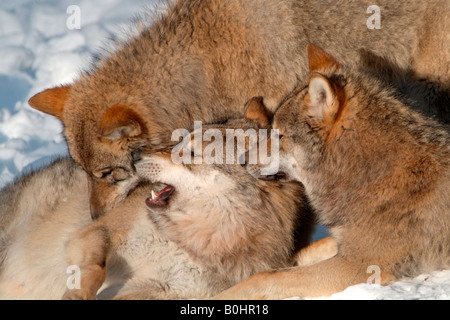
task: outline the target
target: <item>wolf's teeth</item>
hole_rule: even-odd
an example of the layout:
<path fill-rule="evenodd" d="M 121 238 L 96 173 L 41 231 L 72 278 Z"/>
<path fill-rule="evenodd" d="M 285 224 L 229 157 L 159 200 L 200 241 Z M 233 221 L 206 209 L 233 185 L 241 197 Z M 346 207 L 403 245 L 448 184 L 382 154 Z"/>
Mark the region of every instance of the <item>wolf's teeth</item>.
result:
<path fill-rule="evenodd" d="M 152 189 L 151 194 L 152 200 L 153 200 L 157 197 L 154 191 Z"/>

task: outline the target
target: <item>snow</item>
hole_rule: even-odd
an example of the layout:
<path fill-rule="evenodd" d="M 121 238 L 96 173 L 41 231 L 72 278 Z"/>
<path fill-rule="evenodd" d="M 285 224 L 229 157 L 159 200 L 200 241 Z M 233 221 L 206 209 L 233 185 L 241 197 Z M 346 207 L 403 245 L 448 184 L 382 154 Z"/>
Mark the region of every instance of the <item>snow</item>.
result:
<path fill-rule="evenodd" d="M 144 7 L 152 7 L 158 0 L 20 0 L 10 1 L 2 0 L 0 6 L 0 188 L 22 173 L 43 166 L 58 156 L 69 154 L 62 135 L 62 126 L 56 119 L 33 110 L 28 106 L 27 101 L 33 94 L 50 87 L 71 82 L 81 70 L 88 67 L 92 56 L 98 49 L 106 44 L 110 36 L 117 35 Z M 386 287 L 364 284 L 355 286 L 325 299 L 450 299 L 450 271 L 439 271 L 410 280 L 405 280 Z M 321 229 L 316 235 L 317 239 L 325 233 Z M 79 10 L 80 22 L 74 15 Z"/>
<path fill-rule="evenodd" d="M 343 300 L 450 300 L 450 270 L 445 271 L 436 271 L 429 274 L 425 274 L 415 278 L 416 279 L 411 279 L 400 281 L 388 286 L 383 286 L 372 284 L 362 284 L 350 287 L 340 293 L 335 294 L 330 297 L 324 297 L 320 299 Z"/>
<path fill-rule="evenodd" d="M 69 83 L 75 79 L 81 70 L 88 67 L 92 57 L 112 35 L 117 33 L 135 17 L 144 6 L 151 6 L 155 1 L 134 0 L 130 1 L 118 0 L 81 0 L 77 1 L 71 0 L 0 1 L 0 168 L 0 187 L 4 186 L 18 175 L 43 165 L 59 155 L 69 154 L 61 134 L 62 126 L 56 119 L 33 110 L 27 104 L 28 99 L 37 92 L 56 85 Z M 74 15 L 79 10 L 79 16 Z"/>

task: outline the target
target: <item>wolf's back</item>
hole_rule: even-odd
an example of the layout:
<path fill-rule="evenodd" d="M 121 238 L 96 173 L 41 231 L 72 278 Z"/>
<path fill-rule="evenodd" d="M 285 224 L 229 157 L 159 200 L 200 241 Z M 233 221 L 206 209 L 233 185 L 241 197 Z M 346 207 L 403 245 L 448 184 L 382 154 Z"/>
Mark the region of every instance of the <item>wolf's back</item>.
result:
<path fill-rule="evenodd" d="M 24 175 L 18 178 L 13 182 L 5 187 L 0 192 L 0 234 L 2 234 L 14 220 L 30 212 L 30 209 L 38 205 L 44 205 L 54 206 L 60 197 L 58 196 L 76 184 L 85 184 L 82 170 L 75 163 L 71 158 L 63 158 L 57 160 L 45 167 Z"/>
<path fill-rule="evenodd" d="M 71 158 L 63 158 L 55 161 L 50 165 L 21 177 L 0 191 L 0 297 L 8 299 L 50 299 L 61 297 L 66 289 L 63 283 L 67 280 L 65 254 L 65 244 L 75 230 L 91 222 L 87 180 L 86 174 Z"/>
<path fill-rule="evenodd" d="M 31 221 L 30 219 L 40 217 L 45 218 L 59 211 L 54 209 L 62 202 L 66 200 L 68 194 L 73 191 L 85 190 L 87 195 L 87 184 L 85 173 L 75 163 L 71 158 L 63 158 L 57 160 L 45 167 L 24 175 L 18 178 L 0 191 L 0 270 L 6 256 L 8 248 L 15 237 L 15 226 L 23 226 Z M 83 195 L 78 195 L 81 199 Z"/>

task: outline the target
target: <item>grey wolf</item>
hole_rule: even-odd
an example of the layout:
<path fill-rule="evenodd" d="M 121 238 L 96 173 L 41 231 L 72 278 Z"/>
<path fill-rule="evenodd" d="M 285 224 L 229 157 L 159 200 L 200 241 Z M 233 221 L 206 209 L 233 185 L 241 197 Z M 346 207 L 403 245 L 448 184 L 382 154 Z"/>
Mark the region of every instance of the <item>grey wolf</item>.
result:
<path fill-rule="evenodd" d="M 397 99 L 391 89 L 386 89 L 371 77 L 354 73 L 318 47 L 312 45 L 308 47 L 310 79 L 292 92 L 281 105 L 275 115 L 273 127 L 280 131 L 280 166 L 286 180 L 302 181 L 307 195 L 321 222 L 328 227 L 338 249 L 334 257 L 315 264 L 258 274 L 219 295 L 218 299 L 266 298 L 273 299 L 297 296 L 302 297 L 324 296 L 341 291 L 354 284 L 365 283 L 370 276 L 367 271 L 378 267 L 380 284 L 388 284 L 403 278 L 414 277 L 427 272 L 450 268 L 450 137 L 447 127 L 412 110 Z M 259 169 L 257 165 L 248 168 L 257 177 Z"/>
<path fill-rule="evenodd" d="M 381 10 L 382 26 L 380 30 L 367 29 L 367 9 L 374 1 L 265 0 L 263 6 L 259 0 L 206 0 L 202 1 L 178 0 L 171 4 L 166 14 L 147 27 L 143 27 L 139 35 L 117 44 L 117 50 L 98 59 L 92 69 L 85 72 L 72 84 L 50 89 L 36 95 L 29 101 L 32 107 L 57 117 L 63 121 L 71 155 L 89 174 L 90 205 L 93 216 L 97 217 L 116 206 L 136 186 L 138 179 L 133 163 L 133 151 L 143 146 L 156 149 L 170 144 L 170 134 L 177 128 L 192 128 L 194 120 L 216 123 L 241 115 L 246 101 L 255 96 L 262 96 L 268 109 L 273 113 L 284 97 L 308 76 L 307 61 L 304 49 L 308 43 L 313 42 L 325 49 L 346 65 L 374 75 L 395 88 L 403 97 L 425 113 L 436 115 L 444 122 L 449 122 L 449 95 L 450 81 L 448 37 L 450 9 L 447 0 L 417 1 L 376 1 Z"/>
<path fill-rule="evenodd" d="M 0 294 L 2 298 L 23 299 L 156 299 L 205 298 L 216 294 L 257 272 L 291 265 L 296 244 L 295 232 L 301 232 L 306 244 L 312 231 L 314 221 L 304 196 L 302 184 L 295 182 L 262 181 L 253 177 L 238 163 L 213 166 L 207 164 L 195 165 L 174 164 L 171 160 L 171 148 L 148 154 L 144 151 L 135 156 L 138 173 L 151 182 L 142 182 L 115 208 L 92 222 L 89 210 L 88 178 L 86 173 L 71 159 L 59 160 L 52 165 L 20 179 L 0 192 Z M 237 119 L 218 126 L 220 130 L 236 128 L 266 128 L 269 122 L 254 120 L 251 115 L 254 104 L 250 103 L 247 108 L 247 119 Z M 73 266 L 79 268 L 80 280 L 79 287 L 68 289 L 66 285 L 70 276 L 66 271 Z"/>

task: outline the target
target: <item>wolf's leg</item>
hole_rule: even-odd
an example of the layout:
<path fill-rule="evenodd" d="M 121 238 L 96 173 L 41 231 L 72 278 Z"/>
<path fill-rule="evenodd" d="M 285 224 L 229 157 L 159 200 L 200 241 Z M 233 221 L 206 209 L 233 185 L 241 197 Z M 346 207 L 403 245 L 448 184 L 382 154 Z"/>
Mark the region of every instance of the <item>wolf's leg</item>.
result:
<path fill-rule="evenodd" d="M 180 299 L 181 297 L 175 294 L 171 293 L 169 288 L 165 288 L 162 284 L 158 283 L 155 280 L 155 283 L 148 283 L 144 286 L 133 288 L 134 287 L 127 288 L 123 291 L 120 292 L 111 299 L 115 300 L 163 300 Z"/>
<path fill-rule="evenodd" d="M 94 223 L 74 233 L 76 234 L 70 239 L 66 245 L 67 259 L 68 265 L 79 266 L 81 279 L 79 288 L 75 288 L 66 292 L 62 299 L 69 300 L 71 299 L 76 300 L 80 299 L 85 300 L 95 300 L 98 291 L 104 282 L 106 275 L 106 264 L 110 245 L 109 232 L 105 227 L 96 223 Z"/>
<path fill-rule="evenodd" d="M 366 273 L 368 266 L 361 262 L 348 260 L 341 256 L 337 256 L 311 266 L 299 267 L 263 272 L 255 275 L 218 295 L 216 299 L 223 300 L 254 299 L 281 299 L 295 297 L 316 297 L 327 296 L 342 291 L 348 287 L 357 284 L 366 282 L 371 275 Z M 383 280 L 389 274 L 381 274 L 381 282 L 383 285 Z"/>
<path fill-rule="evenodd" d="M 333 238 L 329 237 L 310 243 L 309 245 L 302 249 L 294 256 L 293 261 L 295 266 L 306 266 L 314 264 L 328 259 L 334 257 L 338 253 L 338 249 L 337 244 Z"/>

